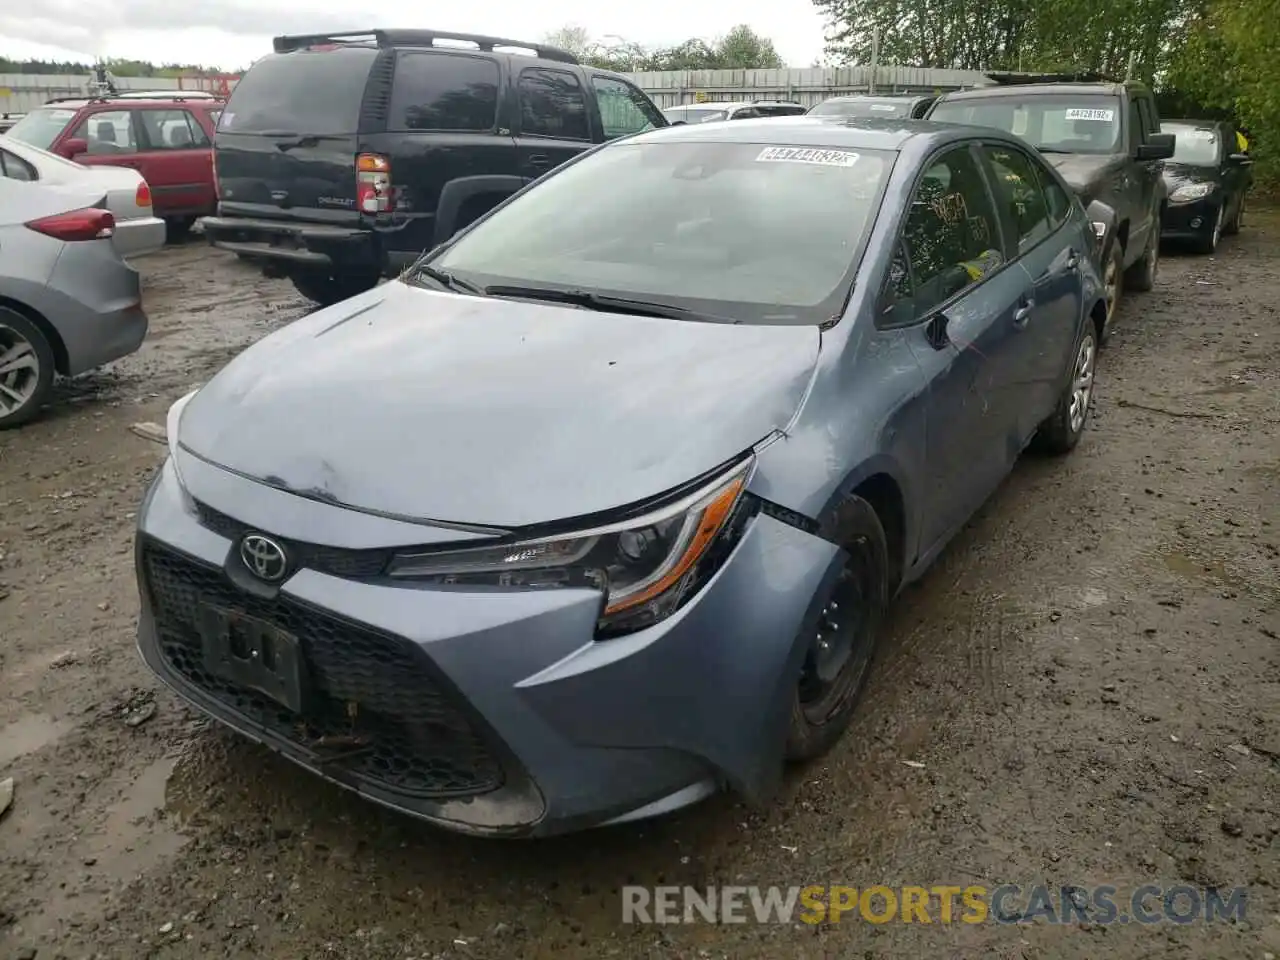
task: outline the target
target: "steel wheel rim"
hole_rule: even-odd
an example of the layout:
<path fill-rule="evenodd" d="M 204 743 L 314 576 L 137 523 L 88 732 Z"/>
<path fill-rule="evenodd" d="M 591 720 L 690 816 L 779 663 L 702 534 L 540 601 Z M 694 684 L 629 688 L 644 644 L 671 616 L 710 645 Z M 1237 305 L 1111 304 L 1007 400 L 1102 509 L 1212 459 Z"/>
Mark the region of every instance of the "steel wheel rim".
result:
<path fill-rule="evenodd" d="M 1096 350 L 1092 336 L 1086 336 L 1079 350 L 1072 379 L 1072 389 L 1069 413 L 1069 420 L 1072 433 L 1077 433 L 1082 429 L 1088 412 L 1092 391 Z"/>
<path fill-rule="evenodd" d="M 827 605 L 823 610 L 804 662 L 799 687 L 800 705 L 807 721 L 819 726 L 828 720 L 858 688 L 869 666 L 874 642 L 875 618 L 868 605 L 875 601 L 875 578 L 869 541 L 864 537 L 849 546 L 849 557 Z"/>
<path fill-rule="evenodd" d="M 1159 251 L 1160 247 L 1158 233 L 1158 226 L 1152 228 L 1153 230 L 1153 236 L 1148 253 L 1148 276 L 1151 286 L 1155 283 L 1157 278 L 1159 263 Z"/>
<path fill-rule="evenodd" d="M 0 323 L 0 417 L 12 415 L 24 406 L 36 392 L 40 378 L 40 362 L 34 346 L 27 338 L 12 327 Z"/>

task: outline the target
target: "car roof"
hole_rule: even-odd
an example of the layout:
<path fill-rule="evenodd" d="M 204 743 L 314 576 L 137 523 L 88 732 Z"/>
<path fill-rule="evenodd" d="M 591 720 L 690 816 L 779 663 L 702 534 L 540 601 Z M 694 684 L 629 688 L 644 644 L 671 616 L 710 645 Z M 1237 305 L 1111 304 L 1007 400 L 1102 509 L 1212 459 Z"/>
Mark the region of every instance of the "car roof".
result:
<path fill-rule="evenodd" d="M 225 107 L 225 100 L 220 98 L 198 97 L 185 98 L 181 97 L 168 97 L 146 98 L 129 96 L 125 97 L 58 99 L 47 102 L 37 109 L 57 109 L 78 110 L 92 105 L 115 106 L 125 105 L 121 109 L 129 109 L 139 107 L 172 107 L 176 104 L 203 104 L 216 108 Z"/>
<path fill-rule="evenodd" d="M 954 91 L 941 95 L 939 101 L 958 101 L 972 99 L 989 99 L 995 97 L 1025 97 L 1039 95 L 1119 95 L 1128 89 L 1139 89 L 1138 85 L 1106 82 L 1057 82 L 1049 83 L 1014 84 L 985 86 L 964 90 Z"/>
<path fill-rule="evenodd" d="M 900 151 L 908 140 L 920 139 L 923 149 L 951 141 L 976 137 L 1021 142 L 1012 135 L 984 127 L 916 120 L 807 115 L 751 119 L 722 124 L 681 125 L 659 128 L 629 138 L 628 142 L 708 142 L 795 145 L 810 147 Z"/>

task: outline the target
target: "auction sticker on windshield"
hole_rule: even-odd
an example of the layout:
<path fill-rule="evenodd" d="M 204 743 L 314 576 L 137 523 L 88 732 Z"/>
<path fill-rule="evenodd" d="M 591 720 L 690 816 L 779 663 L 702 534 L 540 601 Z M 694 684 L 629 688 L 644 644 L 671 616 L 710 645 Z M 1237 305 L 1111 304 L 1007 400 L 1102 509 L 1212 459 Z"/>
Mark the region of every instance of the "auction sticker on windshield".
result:
<path fill-rule="evenodd" d="M 1109 122 L 1113 121 L 1115 117 L 1115 111 L 1111 109 L 1093 109 L 1073 108 L 1067 110 L 1065 114 L 1065 120 L 1087 120 Z"/>
<path fill-rule="evenodd" d="M 859 154 L 846 151 L 791 147 L 767 147 L 756 158 L 757 162 L 789 162 L 844 167 L 851 167 L 856 163 Z"/>

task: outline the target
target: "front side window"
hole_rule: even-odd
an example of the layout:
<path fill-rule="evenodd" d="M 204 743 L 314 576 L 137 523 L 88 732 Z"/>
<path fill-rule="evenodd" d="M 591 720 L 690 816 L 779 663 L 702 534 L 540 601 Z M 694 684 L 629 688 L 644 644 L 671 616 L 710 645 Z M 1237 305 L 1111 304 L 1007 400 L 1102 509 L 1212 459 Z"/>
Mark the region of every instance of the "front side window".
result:
<path fill-rule="evenodd" d="M 1216 166 L 1220 163 L 1221 140 L 1215 128 L 1176 124 L 1163 124 L 1161 130 L 1165 133 L 1172 133 L 1175 137 L 1175 150 L 1169 162 L 1196 166 Z"/>
<path fill-rule="evenodd" d="M 1121 152 L 1121 104 L 1118 98 L 1110 95 L 1029 94 L 1025 96 L 999 93 L 987 99 L 962 99 L 939 102 L 929 114 L 929 120 L 993 127 L 1023 138 L 1043 152 L 1105 155 Z"/>
<path fill-rule="evenodd" d="M 981 169 L 967 145 L 949 150 L 930 163 L 914 192 L 904 230 L 904 238 L 915 288 L 915 304 L 918 315 L 938 306 L 967 287 L 978 282 L 1005 262 L 998 218 L 986 188 Z"/>
<path fill-rule="evenodd" d="M 522 71 L 519 81 L 519 94 L 523 134 L 574 140 L 591 140 L 584 92 L 576 76 L 568 71 L 540 68 L 532 68 Z"/>
<path fill-rule="evenodd" d="M 75 109 L 45 108 L 32 111 L 19 120 L 6 132 L 7 136 L 47 151 L 55 141 L 75 118 L 77 113 Z"/>
<path fill-rule="evenodd" d="M 138 149 L 134 133 L 131 110 L 97 112 L 87 116 L 72 136 L 83 139 L 88 143 L 87 154 L 92 155 L 111 155 L 133 153 Z"/>
<path fill-rule="evenodd" d="M 497 63 L 488 59 L 455 54 L 403 52 L 398 56 L 389 112 L 388 131 L 429 131 L 488 132 L 496 125 L 499 82 Z"/>
<path fill-rule="evenodd" d="M 894 157 L 893 153 L 739 143 L 629 141 L 607 148 L 566 166 L 479 223 L 433 260 L 431 265 L 479 285 L 544 286 L 674 303 L 695 311 L 759 323 L 823 323 L 841 311 L 869 226 L 875 217 Z"/>
<path fill-rule="evenodd" d="M 610 139 L 645 131 L 659 125 L 657 110 L 639 90 L 624 82 L 613 78 L 594 76 L 592 82 L 601 115 L 604 137 Z"/>
<path fill-rule="evenodd" d="M 1028 156 L 1021 151 L 1002 146 L 987 145 L 983 151 L 992 168 L 996 197 L 1006 213 L 1006 222 L 1014 227 L 1020 249 L 1030 248 L 1050 234 L 1051 229 L 1048 205 L 1032 162 Z"/>
<path fill-rule="evenodd" d="M 156 109 L 140 111 L 140 118 L 149 149 L 157 150 L 186 149 L 209 146 L 208 140 L 202 128 L 186 110 Z"/>

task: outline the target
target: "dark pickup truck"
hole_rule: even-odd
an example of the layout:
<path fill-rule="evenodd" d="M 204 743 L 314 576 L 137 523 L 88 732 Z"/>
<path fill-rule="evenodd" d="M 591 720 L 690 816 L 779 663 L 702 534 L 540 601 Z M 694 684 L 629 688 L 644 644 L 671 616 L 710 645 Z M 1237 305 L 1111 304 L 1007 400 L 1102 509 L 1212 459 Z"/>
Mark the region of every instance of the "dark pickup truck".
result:
<path fill-rule="evenodd" d="M 926 115 L 929 120 L 993 127 L 1019 135 L 1039 150 L 1078 194 L 1093 223 L 1098 242 L 1096 253 L 1107 291 L 1108 314 L 1102 340 L 1107 339 L 1123 287 L 1141 292 L 1153 288 L 1158 266 L 1161 217 L 1168 198 L 1162 175 L 1163 161 L 1173 155 L 1174 138 L 1162 132 L 1154 97 L 1149 89 L 1137 82 L 1088 81 L 1008 82 L 1007 76 L 991 75 L 996 85 L 944 94 Z"/>

